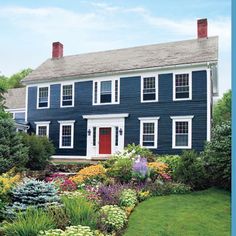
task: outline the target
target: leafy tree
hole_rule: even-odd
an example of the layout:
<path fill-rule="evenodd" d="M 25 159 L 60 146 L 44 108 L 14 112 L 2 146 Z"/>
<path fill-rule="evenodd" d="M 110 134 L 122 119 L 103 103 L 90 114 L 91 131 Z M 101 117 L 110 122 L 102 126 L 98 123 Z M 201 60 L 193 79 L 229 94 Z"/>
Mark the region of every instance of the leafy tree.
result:
<path fill-rule="evenodd" d="M 223 95 L 222 99 L 220 99 L 214 107 L 213 112 L 213 116 L 214 126 L 219 124 L 225 121 L 231 120 L 231 104 L 232 92 L 230 89 L 228 92 Z"/>
<path fill-rule="evenodd" d="M 0 119 L 0 174 L 6 172 L 15 166 L 16 168 L 20 168 L 24 167 L 28 160 L 28 148 L 23 145 L 20 135 L 16 133 L 13 121 L 12 119 Z"/>
<path fill-rule="evenodd" d="M 54 154 L 55 150 L 54 146 L 50 140 L 46 137 L 42 137 L 34 135 L 22 134 L 23 136 L 23 142 L 29 149 L 29 158 L 27 164 L 26 162 L 26 167 L 32 170 L 42 170 L 45 168 L 49 161 L 51 156 Z"/>
<path fill-rule="evenodd" d="M 24 87 L 21 82 L 22 78 L 23 79 L 33 71 L 32 69 L 28 68 L 26 69 L 24 69 L 19 72 L 14 74 L 10 77 L 9 76 L 8 83 L 8 88 L 17 88 Z"/>
<path fill-rule="evenodd" d="M 206 144 L 203 154 L 205 163 L 206 163 L 207 172 L 209 176 L 209 180 L 211 181 L 213 185 L 226 188 L 227 189 L 231 189 L 231 121 L 223 121 L 220 125 L 214 126 L 212 134 L 212 140 Z"/>

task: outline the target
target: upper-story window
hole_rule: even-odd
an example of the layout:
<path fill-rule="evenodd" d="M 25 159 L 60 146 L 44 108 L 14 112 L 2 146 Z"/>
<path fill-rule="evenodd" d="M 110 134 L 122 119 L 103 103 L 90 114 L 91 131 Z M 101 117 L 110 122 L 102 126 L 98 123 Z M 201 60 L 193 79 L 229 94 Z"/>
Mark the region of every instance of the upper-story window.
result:
<path fill-rule="evenodd" d="M 117 79 L 107 79 L 109 80 L 98 81 L 94 81 L 93 86 L 93 105 L 115 104 L 117 104 L 119 103 L 119 80 Z"/>
<path fill-rule="evenodd" d="M 192 82 L 191 73 L 184 73 L 180 74 L 174 74 L 173 85 L 173 100 L 191 100 L 192 98 Z"/>
<path fill-rule="evenodd" d="M 38 99 L 37 108 L 49 108 L 49 89 L 50 87 L 48 86 L 44 86 L 46 87 L 38 87 Z"/>
<path fill-rule="evenodd" d="M 74 106 L 74 84 L 62 84 L 61 87 L 61 107 L 70 107 Z"/>
<path fill-rule="evenodd" d="M 152 76 L 148 76 L 150 77 L 142 77 L 141 82 L 141 102 L 153 102 L 158 101 L 158 77 Z"/>

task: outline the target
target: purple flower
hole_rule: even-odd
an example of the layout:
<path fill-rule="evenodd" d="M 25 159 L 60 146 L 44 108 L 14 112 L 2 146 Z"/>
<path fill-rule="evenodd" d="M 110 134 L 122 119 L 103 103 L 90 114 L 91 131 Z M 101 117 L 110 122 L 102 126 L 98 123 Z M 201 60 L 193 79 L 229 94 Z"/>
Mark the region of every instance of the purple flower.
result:
<path fill-rule="evenodd" d="M 133 164 L 133 172 L 136 174 L 138 174 L 142 176 L 143 177 L 145 177 L 147 175 L 148 169 L 147 162 L 146 158 L 139 158 L 135 160 Z"/>

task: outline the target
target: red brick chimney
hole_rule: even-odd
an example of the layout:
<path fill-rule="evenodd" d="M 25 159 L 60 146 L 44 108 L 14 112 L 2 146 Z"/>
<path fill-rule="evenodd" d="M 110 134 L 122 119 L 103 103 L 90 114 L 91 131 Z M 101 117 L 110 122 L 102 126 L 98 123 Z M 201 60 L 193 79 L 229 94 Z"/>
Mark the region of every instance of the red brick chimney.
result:
<path fill-rule="evenodd" d="M 52 59 L 58 59 L 62 57 L 63 57 L 63 44 L 59 42 L 53 42 L 52 47 Z"/>
<path fill-rule="evenodd" d="M 206 38 L 208 37 L 207 28 L 208 28 L 207 25 L 207 19 L 205 18 L 206 19 L 201 19 L 197 20 L 197 27 L 198 39 L 202 38 Z"/>

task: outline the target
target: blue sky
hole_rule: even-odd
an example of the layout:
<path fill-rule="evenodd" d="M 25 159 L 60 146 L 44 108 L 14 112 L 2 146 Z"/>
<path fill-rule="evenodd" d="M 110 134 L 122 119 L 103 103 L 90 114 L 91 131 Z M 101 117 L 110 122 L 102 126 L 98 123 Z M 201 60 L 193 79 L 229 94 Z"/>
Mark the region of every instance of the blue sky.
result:
<path fill-rule="evenodd" d="M 0 27 L 1 31 L 0 40 L 0 73 L 8 76 L 22 69 L 30 67 L 34 69 L 51 56 L 51 43 L 54 41 L 61 41 L 64 45 L 64 55 L 68 55 L 119 48 L 196 38 L 196 20 L 200 18 L 208 18 L 208 28 L 209 36 L 219 35 L 219 89 L 221 94 L 231 87 L 231 0 L 195 0 L 190 4 L 189 0 L 150 1 L 146 0 L 135 1 L 129 0 L 115 0 L 111 1 L 93 0 L 89 1 L 81 0 L 44 0 L 30 1 L 26 0 L 16 1 L 11 0 L 5 1 L 0 0 Z"/>

